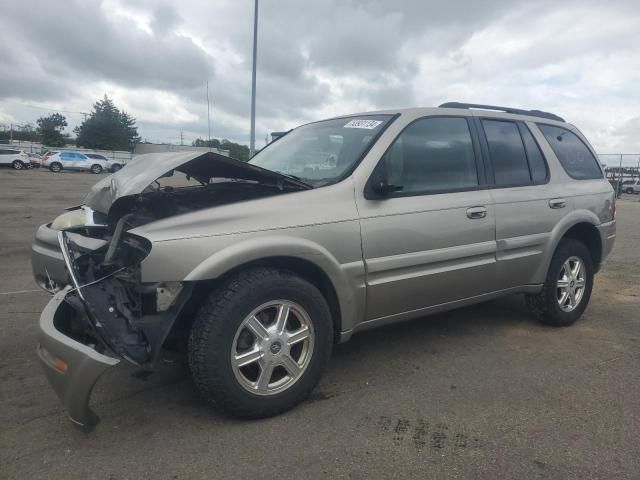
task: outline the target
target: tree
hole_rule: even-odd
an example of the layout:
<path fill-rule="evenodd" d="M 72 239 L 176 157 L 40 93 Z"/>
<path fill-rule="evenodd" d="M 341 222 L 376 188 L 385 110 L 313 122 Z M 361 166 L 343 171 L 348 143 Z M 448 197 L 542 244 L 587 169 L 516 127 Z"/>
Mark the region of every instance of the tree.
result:
<path fill-rule="evenodd" d="M 221 140 L 213 139 L 209 142 L 199 138 L 192 142 L 192 145 L 198 147 L 210 147 L 222 150 L 227 150 L 230 152 L 230 156 L 235 159 L 244 161 L 248 161 L 250 157 L 250 151 L 248 146 L 232 142 L 226 139 Z"/>
<path fill-rule="evenodd" d="M 77 136 L 76 145 L 90 148 L 112 150 L 130 150 L 140 139 L 137 132 L 136 122 L 134 118 L 125 112 L 118 109 L 110 98 L 106 94 L 93 105 L 93 110 L 83 123 L 74 130 Z"/>
<path fill-rule="evenodd" d="M 56 147 L 60 147 L 65 145 L 67 138 L 62 133 L 62 131 L 67 125 L 66 117 L 58 113 L 54 113 L 46 117 L 42 117 L 37 120 L 38 127 L 37 131 L 40 136 L 41 141 L 44 145 Z"/>

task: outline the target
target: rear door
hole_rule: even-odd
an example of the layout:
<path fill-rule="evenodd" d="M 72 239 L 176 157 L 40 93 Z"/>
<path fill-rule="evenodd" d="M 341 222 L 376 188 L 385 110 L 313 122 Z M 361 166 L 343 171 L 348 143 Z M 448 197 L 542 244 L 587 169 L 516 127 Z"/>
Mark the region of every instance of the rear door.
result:
<path fill-rule="evenodd" d="M 483 294 L 491 290 L 495 271 L 495 219 L 489 191 L 483 188 L 484 172 L 479 147 L 471 119 L 464 116 L 438 116 L 421 118 L 412 122 L 400 133 L 380 160 L 367 185 L 364 197 L 356 199 L 361 219 L 362 245 L 367 274 L 367 321 L 403 314 L 415 315 L 426 308 Z M 370 187 L 381 180 L 403 189 L 383 196 L 376 195 Z"/>
<path fill-rule="evenodd" d="M 570 208 L 569 200 L 563 196 L 562 185 L 551 183 L 548 165 L 540 147 L 525 122 L 502 118 L 478 116 L 476 120 L 484 155 L 489 159 L 487 173 L 489 181 L 492 185 L 490 192 L 496 215 L 496 237 L 497 249 L 496 288 L 500 290 L 529 284 L 542 258 L 545 245 L 553 228 Z"/>

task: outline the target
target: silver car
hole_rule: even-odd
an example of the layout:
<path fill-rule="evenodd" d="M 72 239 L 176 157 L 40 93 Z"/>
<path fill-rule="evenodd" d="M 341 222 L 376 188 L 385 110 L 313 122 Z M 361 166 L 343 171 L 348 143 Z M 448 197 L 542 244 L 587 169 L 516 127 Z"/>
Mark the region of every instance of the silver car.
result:
<path fill-rule="evenodd" d="M 124 169 L 96 183 L 83 203 L 38 229 L 33 249 L 33 269 L 37 283 L 55 294 L 41 316 L 38 352 L 48 378 L 76 424 L 91 429 L 98 419 L 88 406 L 89 395 L 101 373 L 123 361 L 152 368 L 163 346 L 182 341 L 187 345 L 189 365 L 197 387 L 209 402 L 238 417 L 255 418 L 278 414 L 301 402 L 319 381 L 335 343 L 347 341 L 354 333 L 515 293 L 524 293 L 533 315 L 548 326 L 570 326 L 582 315 L 590 299 L 594 276 L 611 250 L 615 239 L 615 197 L 592 148 L 579 130 L 554 114 L 492 106 L 447 103 L 438 108 L 421 108 L 358 114 L 311 123 L 292 130 L 245 163 L 213 153 L 185 152 L 139 156 Z"/>

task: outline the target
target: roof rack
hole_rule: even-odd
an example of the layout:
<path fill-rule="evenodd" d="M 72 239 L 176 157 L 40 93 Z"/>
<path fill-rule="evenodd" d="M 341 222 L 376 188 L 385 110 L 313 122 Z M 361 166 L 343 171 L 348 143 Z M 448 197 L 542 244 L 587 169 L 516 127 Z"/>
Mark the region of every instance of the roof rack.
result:
<path fill-rule="evenodd" d="M 552 113 L 538 110 L 526 110 L 509 107 L 477 104 L 454 102 L 447 102 L 438 106 L 441 108 L 475 109 L 477 109 L 500 111 L 515 114 L 525 115 L 549 119 L 555 121 L 566 122 L 563 118 Z"/>

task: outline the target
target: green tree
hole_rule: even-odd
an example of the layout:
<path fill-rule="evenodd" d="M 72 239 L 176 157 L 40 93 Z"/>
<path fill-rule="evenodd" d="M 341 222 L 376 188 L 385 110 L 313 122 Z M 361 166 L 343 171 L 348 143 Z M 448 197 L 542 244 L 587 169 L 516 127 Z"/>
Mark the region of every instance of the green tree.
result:
<path fill-rule="evenodd" d="M 136 122 L 134 118 L 125 112 L 118 109 L 110 98 L 106 95 L 93 105 L 93 110 L 85 121 L 73 131 L 77 134 L 76 145 L 84 147 L 97 149 L 116 150 L 130 150 L 140 139 L 137 132 Z"/>
<path fill-rule="evenodd" d="M 248 161 L 250 157 L 250 151 L 248 146 L 232 142 L 226 139 L 221 140 L 213 139 L 210 142 L 199 138 L 192 142 L 192 145 L 198 147 L 209 147 L 229 151 L 232 158 L 244 161 Z"/>
<path fill-rule="evenodd" d="M 42 117 L 37 120 L 38 127 L 37 131 L 43 144 L 48 146 L 59 147 L 66 145 L 67 138 L 62 133 L 62 131 L 67 125 L 66 117 L 58 113 L 54 113 L 46 117 Z"/>

